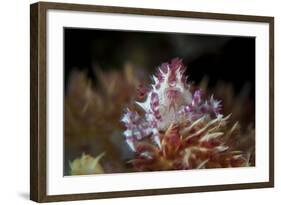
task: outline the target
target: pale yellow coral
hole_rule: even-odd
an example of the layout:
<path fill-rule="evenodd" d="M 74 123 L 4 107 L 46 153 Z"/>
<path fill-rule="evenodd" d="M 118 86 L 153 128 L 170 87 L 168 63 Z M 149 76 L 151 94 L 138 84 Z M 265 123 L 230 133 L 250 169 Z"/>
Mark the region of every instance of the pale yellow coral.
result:
<path fill-rule="evenodd" d="M 79 158 L 77 158 L 73 161 L 69 163 L 70 167 L 70 174 L 73 175 L 82 175 L 95 174 L 99 174 L 104 173 L 104 169 L 103 168 L 100 164 L 99 162 L 101 158 L 106 154 L 104 153 L 99 154 L 96 158 L 95 156 L 95 158 L 90 155 L 86 154 L 83 153 L 81 157 Z"/>

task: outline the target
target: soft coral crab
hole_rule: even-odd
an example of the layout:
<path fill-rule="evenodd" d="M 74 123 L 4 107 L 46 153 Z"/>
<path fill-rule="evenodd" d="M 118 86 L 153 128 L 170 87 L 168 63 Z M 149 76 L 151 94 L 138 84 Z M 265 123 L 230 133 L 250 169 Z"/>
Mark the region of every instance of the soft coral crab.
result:
<path fill-rule="evenodd" d="M 249 154 L 231 148 L 227 141 L 234 135 L 239 134 L 239 127 L 237 123 L 230 127 L 226 124 L 230 115 L 225 117 L 220 113 L 221 103 L 212 96 L 208 99 L 203 99 L 202 91 L 198 89 L 192 92 L 191 85 L 187 83 L 186 68 L 183 64 L 181 59 L 175 58 L 169 63 L 165 63 L 160 66 L 157 71 L 157 75 L 152 77 L 154 81 L 146 95 L 147 96 L 144 102 L 136 102 L 144 112 L 141 113 L 127 109 L 126 110 L 121 121 L 125 124 L 126 128 L 124 135 L 127 142 L 131 149 L 136 153 L 135 158 L 129 161 L 136 170 L 145 171 L 151 171 L 181 169 L 212 168 L 249 166 Z"/>

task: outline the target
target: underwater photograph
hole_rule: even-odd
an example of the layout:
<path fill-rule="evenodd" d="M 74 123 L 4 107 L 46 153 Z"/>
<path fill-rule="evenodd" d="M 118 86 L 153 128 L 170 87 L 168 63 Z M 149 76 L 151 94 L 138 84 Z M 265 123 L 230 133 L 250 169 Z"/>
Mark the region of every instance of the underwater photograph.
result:
<path fill-rule="evenodd" d="M 245 167 L 255 166 L 255 37 L 158 32 L 91 29 L 72 28 L 64 27 L 64 171 L 64 176 L 161 171 Z"/>

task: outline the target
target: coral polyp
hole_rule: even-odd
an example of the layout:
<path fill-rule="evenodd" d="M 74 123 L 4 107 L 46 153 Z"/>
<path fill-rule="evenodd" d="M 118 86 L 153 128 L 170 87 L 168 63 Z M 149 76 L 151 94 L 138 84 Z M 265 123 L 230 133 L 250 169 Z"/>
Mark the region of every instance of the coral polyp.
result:
<path fill-rule="evenodd" d="M 187 169 L 216 168 L 235 167 L 250 166 L 249 159 L 251 154 L 237 150 L 232 146 L 231 142 L 234 137 L 240 134 L 239 123 L 237 122 L 232 125 L 228 123 L 231 113 L 225 116 L 221 112 L 223 102 L 216 100 L 214 96 L 206 97 L 201 89 L 197 89 L 189 82 L 186 73 L 186 68 L 181 59 L 175 58 L 169 63 L 162 64 L 157 70 L 157 74 L 152 76 L 154 82 L 145 89 L 141 88 L 142 96 L 146 96 L 142 102 L 136 102 L 140 109 L 134 110 L 127 108 L 121 120 L 124 124 L 126 128 L 124 135 L 126 141 L 131 150 L 135 153 L 135 157 L 129 161 L 135 170 L 140 171 L 149 171 L 172 170 Z"/>
<path fill-rule="evenodd" d="M 82 175 L 97 174 L 104 173 L 104 169 L 103 168 L 100 164 L 99 162 L 103 156 L 106 154 L 104 153 L 99 154 L 96 158 L 95 158 L 90 155 L 87 155 L 83 153 L 81 157 L 76 159 L 72 162 L 69 162 L 70 170 L 70 174 L 73 175 Z"/>

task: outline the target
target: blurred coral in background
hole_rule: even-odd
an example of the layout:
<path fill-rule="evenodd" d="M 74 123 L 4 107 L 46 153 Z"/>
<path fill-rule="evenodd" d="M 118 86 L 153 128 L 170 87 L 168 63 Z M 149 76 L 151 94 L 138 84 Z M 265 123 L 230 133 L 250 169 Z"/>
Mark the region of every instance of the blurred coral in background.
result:
<path fill-rule="evenodd" d="M 100 163 L 103 168 L 105 173 L 118 172 L 122 172 L 127 169 L 124 160 L 125 157 L 131 155 L 124 142 L 122 135 L 123 127 L 120 118 L 125 107 L 132 103 L 135 97 L 136 89 L 139 83 L 134 74 L 131 66 L 127 64 L 121 72 L 114 71 L 106 72 L 97 71 L 97 85 L 94 85 L 84 72 L 76 71 L 72 73 L 68 85 L 64 103 L 65 107 L 64 117 L 65 163 L 65 175 L 73 173 L 73 169 L 69 170 L 68 162 L 81 155 L 81 153 L 85 153 L 89 155 L 96 156 L 102 152 L 105 152 L 105 156 L 101 159 Z M 85 175 L 90 173 L 81 173 Z"/>

